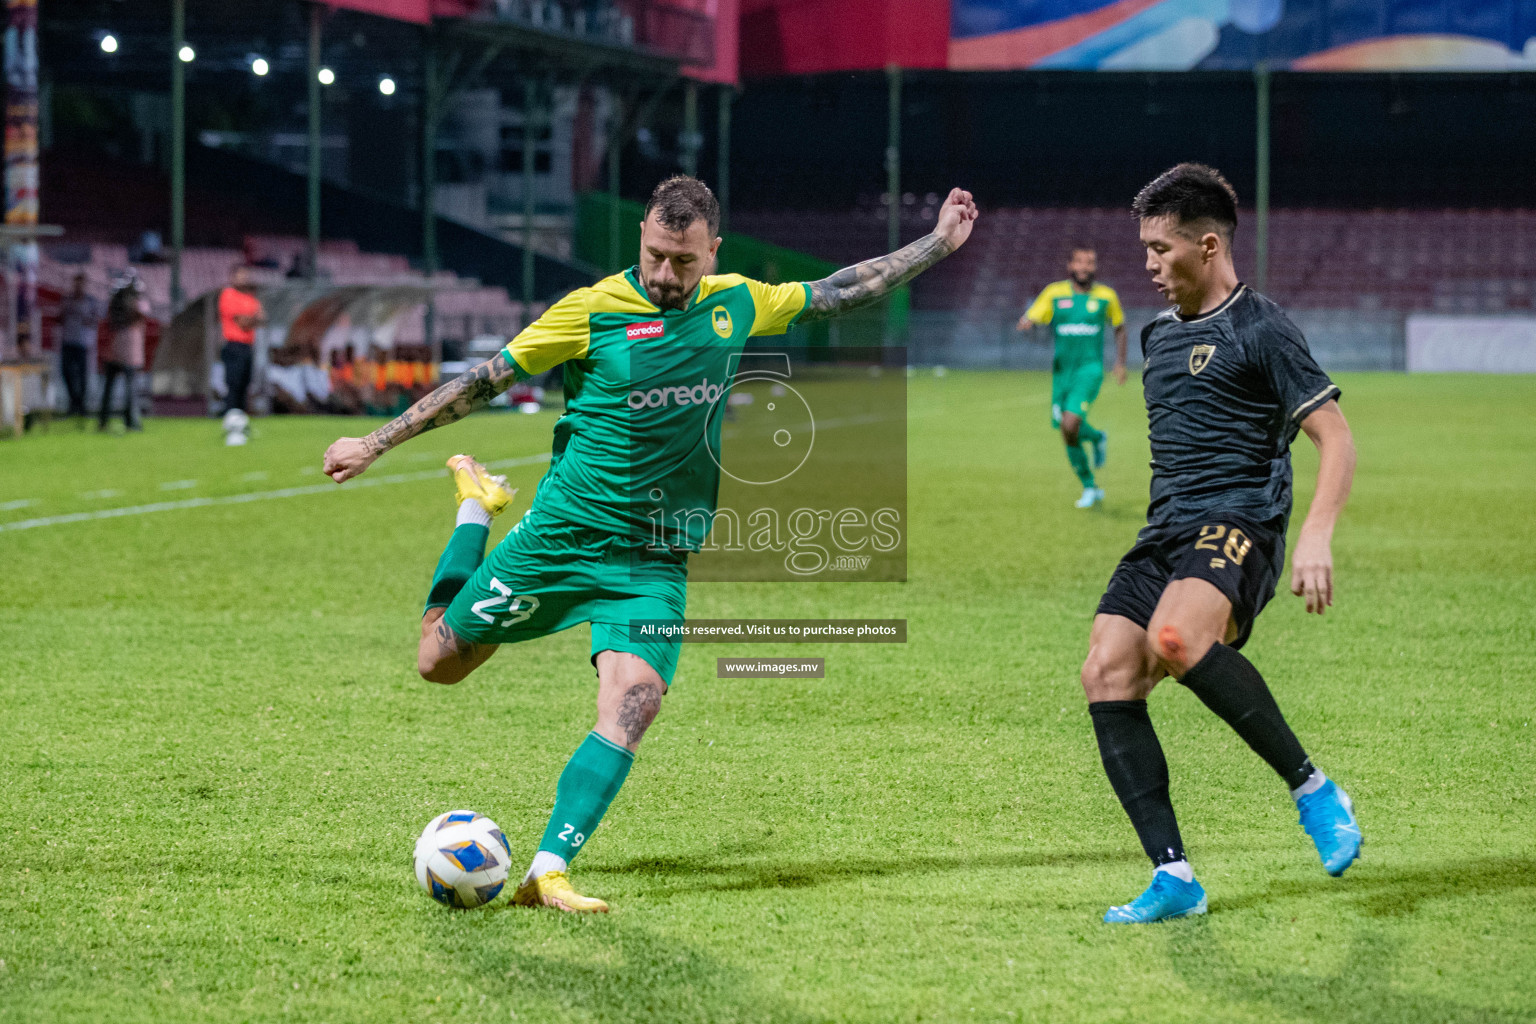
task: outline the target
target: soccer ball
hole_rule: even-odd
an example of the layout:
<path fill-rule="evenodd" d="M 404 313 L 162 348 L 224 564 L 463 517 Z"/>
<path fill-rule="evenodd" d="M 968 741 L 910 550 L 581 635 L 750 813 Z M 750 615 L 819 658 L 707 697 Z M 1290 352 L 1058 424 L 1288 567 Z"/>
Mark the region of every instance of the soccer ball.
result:
<path fill-rule="evenodd" d="M 249 424 L 249 416 L 240 409 L 230 409 L 224 415 L 222 424 L 225 435 L 225 443 L 229 446 L 239 446 L 247 443 L 247 437 L 246 430 Z"/>
<path fill-rule="evenodd" d="M 510 865 L 510 848 L 504 835 L 494 821 L 473 811 L 458 810 L 439 815 L 427 824 L 415 846 L 414 861 L 416 878 L 424 890 L 440 903 L 459 909 L 470 909 L 489 903 L 502 891 L 508 877 Z"/>

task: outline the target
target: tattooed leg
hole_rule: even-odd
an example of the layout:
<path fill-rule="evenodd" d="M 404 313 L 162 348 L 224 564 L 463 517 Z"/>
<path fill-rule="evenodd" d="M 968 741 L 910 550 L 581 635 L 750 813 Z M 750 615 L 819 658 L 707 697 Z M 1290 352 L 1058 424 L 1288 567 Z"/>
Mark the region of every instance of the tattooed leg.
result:
<path fill-rule="evenodd" d="M 476 644 L 459 637 L 443 619 L 445 609 L 439 607 L 428 610 L 422 621 L 422 634 L 418 649 L 418 671 L 427 681 L 450 685 L 459 682 L 493 655 L 499 646 L 492 644 Z"/>
<path fill-rule="evenodd" d="M 637 749 L 647 729 L 659 712 L 666 686 L 654 669 L 639 656 L 626 652 L 604 651 L 596 656 L 599 677 L 598 716 L 594 731 L 603 737 L 632 751 Z"/>
<path fill-rule="evenodd" d="M 632 686 L 624 692 L 617 718 L 617 725 L 624 731 L 627 745 L 637 745 L 660 709 L 662 695 L 659 687 L 652 683 L 640 683 Z"/>

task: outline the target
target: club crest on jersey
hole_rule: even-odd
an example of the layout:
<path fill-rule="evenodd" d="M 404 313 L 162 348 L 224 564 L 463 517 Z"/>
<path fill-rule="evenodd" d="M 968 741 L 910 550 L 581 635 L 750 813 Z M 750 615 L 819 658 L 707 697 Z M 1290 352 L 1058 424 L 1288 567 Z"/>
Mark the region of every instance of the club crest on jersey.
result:
<path fill-rule="evenodd" d="M 728 340 L 733 334 L 733 322 L 729 312 L 724 306 L 716 306 L 711 313 L 711 319 L 712 325 L 717 335 Z"/>
<path fill-rule="evenodd" d="M 1100 301 L 1096 299 L 1089 299 L 1086 304 L 1088 313 L 1095 313 L 1099 310 Z"/>
<path fill-rule="evenodd" d="M 1188 364 L 1190 373 L 1197 375 L 1207 366 L 1214 354 L 1216 346 L 1212 345 L 1194 345 L 1191 350 Z"/>
<path fill-rule="evenodd" d="M 629 325 L 626 329 L 626 336 L 627 340 L 654 339 L 663 337 L 664 329 L 664 322 L 659 320 Z"/>

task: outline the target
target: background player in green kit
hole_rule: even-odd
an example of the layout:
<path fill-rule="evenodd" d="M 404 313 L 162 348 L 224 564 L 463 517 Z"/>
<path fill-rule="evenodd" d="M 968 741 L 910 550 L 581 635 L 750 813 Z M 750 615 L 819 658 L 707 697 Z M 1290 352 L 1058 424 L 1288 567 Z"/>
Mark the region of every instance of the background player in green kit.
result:
<path fill-rule="evenodd" d="M 1036 325 L 1051 325 L 1054 337 L 1052 400 L 1052 424 L 1061 430 L 1070 462 L 1084 489 L 1075 507 L 1088 508 L 1102 501 L 1105 494 L 1095 481 L 1093 470 L 1103 466 L 1107 452 L 1107 436 L 1088 423 L 1086 412 L 1099 393 L 1103 377 L 1103 335 L 1106 324 L 1115 330 L 1116 353 L 1114 372 L 1118 384 L 1125 384 L 1127 339 L 1123 312 L 1115 291 L 1096 280 L 1096 254 L 1092 248 L 1076 247 L 1069 256 L 1068 279 L 1047 284 L 1018 322 L 1018 330 L 1028 332 Z M 1092 449 L 1092 466 L 1084 448 Z"/>
<path fill-rule="evenodd" d="M 466 455 L 450 459 L 460 498 L 457 523 L 433 580 L 421 626 L 417 669 L 430 682 L 457 683 L 493 655 L 499 645 L 533 639 L 584 622 L 592 623 L 592 658 L 599 680 L 596 724 L 569 760 L 556 787 L 554 808 L 538 852 L 512 901 L 580 912 L 605 912 L 605 902 L 574 892 L 566 869 L 619 791 L 677 665 L 678 641 L 631 637 L 631 620 L 683 620 L 688 554 L 700 546 L 716 504 L 720 471 L 710 451 L 718 447 L 721 416 L 710 414 L 729 392 L 734 363 L 750 336 L 781 334 L 796 322 L 834 316 L 877 300 L 947 256 L 967 240 L 978 213 L 969 193 L 955 188 L 942 206 L 933 232 L 894 253 L 843 269 L 818 282 L 767 285 L 735 275 L 710 275 L 718 248 L 719 204 L 703 183 L 681 175 L 660 183 L 645 208 L 639 264 L 561 299 L 491 359 L 466 371 L 366 438 L 340 438 L 325 453 L 324 468 L 338 483 L 362 473 L 383 453 L 417 434 L 461 419 L 519 380 L 565 363 L 566 412 L 556 424 L 552 460 L 528 511 L 487 557 L 484 550 L 492 517 L 508 507 L 513 493 Z M 688 524 L 658 547 L 651 532 L 656 521 Z"/>

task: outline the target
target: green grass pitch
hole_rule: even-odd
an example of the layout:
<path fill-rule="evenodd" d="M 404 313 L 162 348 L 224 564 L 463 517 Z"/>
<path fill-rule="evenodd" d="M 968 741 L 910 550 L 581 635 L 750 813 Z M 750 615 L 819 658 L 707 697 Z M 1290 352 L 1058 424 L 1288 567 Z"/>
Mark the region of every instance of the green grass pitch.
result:
<path fill-rule="evenodd" d="M 290 496 L 0 531 L 0 1021 L 693 1021 L 1510 1022 L 1536 1019 L 1536 654 L 1536 379 L 1345 375 L 1343 406 L 1356 431 L 1361 471 L 1335 542 L 1338 605 L 1321 621 L 1277 595 L 1248 648 L 1316 761 L 1355 795 L 1366 856 L 1340 881 L 1324 876 L 1280 782 L 1189 693 L 1167 683 L 1152 698 L 1191 857 L 1212 898 L 1209 917 L 1134 929 L 1100 925 L 1102 910 L 1139 893 L 1149 870 L 1101 771 L 1077 674 L 1096 597 L 1142 521 L 1148 470 L 1139 388 L 1108 385 L 1093 415 L 1111 434 L 1106 509 L 1073 510 L 1078 489 L 1049 423 L 1043 375 L 922 373 L 910 388 L 910 581 L 905 584 L 697 585 L 690 596 L 695 617 L 906 617 L 908 644 L 689 649 L 626 787 L 575 868 L 579 886 L 612 902 L 612 915 L 588 919 L 507 907 L 448 912 L 418 890 L 408 863 L 415 834 L 437 812 L 468 806 L 495 817 L 512 839 L 518 871 L 539 841 L 558 772 L 594 716 L 585 628 L 502 652 L 461 686 L 436 688 L 414 675 L 417 613 L 453 515 L 449 481 L 431 474 L 454 451 L 525 462 L 508 470 L 528 496 L 543 466 L 552 416 L 481 415 L 403 446 L 372 469 L 375 486 L 334 489 L 316 471 L 325 444 L 360 421 L 264 420 L 249 448 L 223 449 L 213 421 L 151 421 L 144 435 L 103 438 L 68 427 L 0 445 L 0 523 L 282 489 Z M 716 656 L 825 654 L 825 680 L 715 680 Z M 1309 498 L 1316 457 L 1303 437 L 1295 447 L 1299 510 Z"/>

